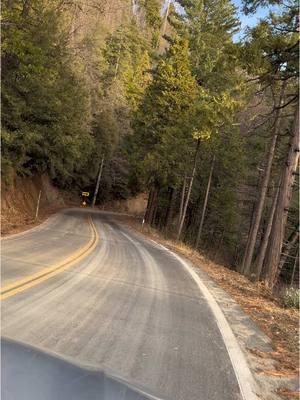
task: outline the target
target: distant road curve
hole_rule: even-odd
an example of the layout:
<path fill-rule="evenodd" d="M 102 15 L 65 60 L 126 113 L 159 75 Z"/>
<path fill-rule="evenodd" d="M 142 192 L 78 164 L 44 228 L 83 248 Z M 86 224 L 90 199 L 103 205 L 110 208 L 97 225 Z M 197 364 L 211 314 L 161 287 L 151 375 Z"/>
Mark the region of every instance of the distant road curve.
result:
<path fill-rule="evenodd" d="M 249 370 L 223 315 L 210 294 L 187 264 L 163 247 L 123 227 L 115 214 L 79 209 L 71 209 L 60 213 L 40 228 L 2 242 L 2 334 L 6 337 L 74 359 L 78 363 L 89 365 L 108 371 L 139 387 L 148 388 L 151 393 L 163 399 L 178 400 L 256 400 Z"/>

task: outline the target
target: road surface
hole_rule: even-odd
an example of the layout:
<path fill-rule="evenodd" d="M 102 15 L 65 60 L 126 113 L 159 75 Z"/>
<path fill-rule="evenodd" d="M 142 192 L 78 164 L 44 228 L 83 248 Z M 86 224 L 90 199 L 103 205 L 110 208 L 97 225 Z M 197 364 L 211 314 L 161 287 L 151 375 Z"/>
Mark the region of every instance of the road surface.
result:
<path fill-rule="evenodd" d="M 179 400 L 238 400 L 242 398 L 233 368 L 215 319 L 207 302 L 195 282 L 179 261 L 163 248 L 122 226 L 113 214 L 78 210 L 67 210 L 58 214 L 40 228 L 2 241 L 2 335 L 9 338 L 57 353 L 83 363 L 111 371 L 134 385 L 141 386 L 162 399 Z"/>

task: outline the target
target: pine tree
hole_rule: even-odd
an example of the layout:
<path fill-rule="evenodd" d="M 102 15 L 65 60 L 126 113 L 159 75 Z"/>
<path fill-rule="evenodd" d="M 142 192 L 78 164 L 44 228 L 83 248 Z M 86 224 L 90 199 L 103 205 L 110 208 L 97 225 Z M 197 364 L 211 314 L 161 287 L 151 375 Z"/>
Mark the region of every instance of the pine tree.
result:
<path fill-rule="evenodd" d="M 280 14 L 270 13 L 270 17 L 262 21 L 251 31 L 251 35 L 245 46 L 246 54 L 249 53 L 248 65 L 252 74 L 257 74 L 256 79 L 260 82 L 265 92 L 271 86 L 276 88 L 280 84 L 285 91 L 285 95 L 278 95 L 279 99 L 273 108 L 274 122 L 274 134 L 268 164 L 265 173 L 265 177 L 257 205 L 257 209 L 250 233 L 244 257 L 244 271 L 259 280 L 262 269 L 262 263 L 265 258 L 263 274 L 267 279 L 267 284 L 273 288 L 278 276 L 278 268 L 280 264 L 280 255 L 284 238 L 284 232 L 287 219 L 284 210 L 288 209 L 290 201 L 290 192 L 297 161 L 292 157 L 297 156 L 297 150 L 291 155 L 288 149 L 286 164 L 295 166 L 284 173 L 285 179 L 281 181 L 278 198 L 268 230 L 269 237 L 262 240 L 257 263 L 251 263 L 258 234 L 259 227 L 265 201 L 265 196 L 269 181 L 274 154 L 276 150 L 276 143 L 283 121 L 280 114 L 286 107 L 290 108 L 293 104 L 297 104 L 298 93 L 296 88 L 297 70 L 297 55 L 298 49 L 297 42 L 298 18 L 295 4 L 291 1 L 289 5 L 282 7 Z M 247 12 L 255 10 L 261 2 L 245 2 L 245 7 Z M 296 140 L 294 131 L 290 132 L 292 137 L 289 149 L 295 147 L 292 140 Z M 297 117 L 295 113 L 295 123 L 297 127 Z"/>
<path fill-rule="evenodd" d="M 3 160 L 3 173 L 7 174 L 8 169 L 14 169 L 17 173 L 24 174 L 39 173 L 48 171 L 52 176 L 63 180 L 72 173 L 75 167 L 82 162 L 89 152 L 91 141 L 89 133 L 89 97 L 84 87 L 84 82 L 76 71 L 74 59 L 68 48 L 68 31 L 62 13 L 55 2 L 51 3 L 44 1 L 33 0 L 29 2 L 14 1 L 13 7 L 4 6 L 3 13 L 4 26 L 2 32 L 3 53 L 2 57 L 2 120 L 3 134 L 2 138 Z"/>
<path fill-rule="evenodd" d="M 151 178 L 165 182 L 173 175 L 180 173 L 180 166 L 184 164 L 185 157 L 188 156 L 189 146 L 187 150 L 182 146 L 186 144 L 190 145 L 193 141 L 192 135 L 193 119 L 195 116 L 195 102 L 197 95 L 197 90 L 196 83 L 190 72 L 187 41 L 182 40 L 178 40 L 171 46 L 166 55 L 159 63 L 154 73 L 153 79 L 145 94 L 145 97 L 136 115 L 135 128 L 135 138 L 141 146 L 139 157 L 143 162 L 144 166 L 147 171 L 146 176 L 146 180 Z M 174 171 L 175 165 L 178 165 L 178 170 Z M 182 151 L 187 152 L 187 154 L 183 154 Z"/>
<path fill-rule="evenodd" d="M 170 22 L 173 27 L 180 35 L 188 38 L 192 71 L 197 81 L 199 89 L 199 97 L 197 103 L 197 122 L 202 132 L 209 131 L 212 138 L 222 138 L 221 131 L 233 130 L 232 125 L 236 122 L 237 112 L 242 108 L 245 88 L 238 58 L 239 50 L 238 46 L 233 43 L 232 36 L 238 28 L 239 24 L 234 6 L 230 2 L 218 1 L 206 2 L 205 1 L 179 1 L 184 10 L 183 15 L 172 12 Z M 211 156 L 204 168 L 209 172 L 214 154 L 215 140 L 209 140 L 207 145 L 212 147 Z M 201 231 L 204 223 L 200 221 Z M 222 158 L 222 153 L 218 156 Z M 229 144 L 224 142 L 225 146 Z"/>

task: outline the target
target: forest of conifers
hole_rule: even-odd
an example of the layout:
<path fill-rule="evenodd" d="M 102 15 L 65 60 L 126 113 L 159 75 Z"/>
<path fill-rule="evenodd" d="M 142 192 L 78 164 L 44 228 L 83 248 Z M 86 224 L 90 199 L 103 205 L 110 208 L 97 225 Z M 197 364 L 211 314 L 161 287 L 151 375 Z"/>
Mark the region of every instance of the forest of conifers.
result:
<path fill-rule="evenodd" d="M 221 260 L 252 280 L 262 280 L 272 289 L 280 282 L 290 285 L 297 279 L 299 231 L 298 224 L 298 142 L 299 120 L 298 93 L 298 8 L 296 0 L 244 0 L 243 9 L 244 14 L 256 13 L 258 7 L 270 8 L 269 16 L 257 21 L 256 25 L 239 34 L 240 25 L 237 10 L 230 0 L 179 0 L 175 3 L 155 0 L 2 0 L 2 180 L 9 185 L 12 175 L 26 176 L 47 173 L 58 187 L 68 190 L 94 189 L 100 162 L 104 157 L 104 167 L 98 202 L 129 198 L 140 193 L 149 193 L 145 222 L 160 230 L 168 237 L 183 241 L 195 248 L 206 252 L 213 258 Z"/>

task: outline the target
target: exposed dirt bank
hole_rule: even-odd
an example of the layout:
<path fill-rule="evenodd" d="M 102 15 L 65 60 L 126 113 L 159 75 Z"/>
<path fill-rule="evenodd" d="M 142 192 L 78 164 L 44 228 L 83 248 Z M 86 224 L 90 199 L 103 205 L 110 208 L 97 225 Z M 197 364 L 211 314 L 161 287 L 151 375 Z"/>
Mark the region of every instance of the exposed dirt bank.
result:
<path fill-rule="evenodd" d="M 61 208 L 71 205 L 71 198 L 54 187 L 46 174 L 41 176 L 29 177 L 22 178 L 15 176 L 11 185 L 7 186 L 2 185 L 1 196 L 1 234 L 4 235 L 20 232 L 28 229 L 42 222 L 50 215 Z M 38 218 L 35 219 L 37 203 L 40 191 L 41 191 Z"/>
<path fill-rule="evenodd" d="M 107 211 L 112 211 L 122 213 L 127 213 L 131 215 L 138 216 L 144 216 L 147 206 L 148 194 L 142 193 L 132 198 L 121 200 L 114 200 L 110 202 L 106 202 L 103 206 L 99 206 L 99 209 Z"/>

